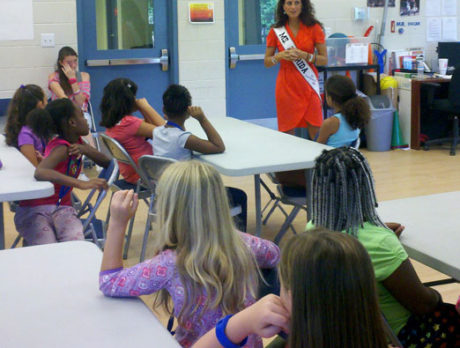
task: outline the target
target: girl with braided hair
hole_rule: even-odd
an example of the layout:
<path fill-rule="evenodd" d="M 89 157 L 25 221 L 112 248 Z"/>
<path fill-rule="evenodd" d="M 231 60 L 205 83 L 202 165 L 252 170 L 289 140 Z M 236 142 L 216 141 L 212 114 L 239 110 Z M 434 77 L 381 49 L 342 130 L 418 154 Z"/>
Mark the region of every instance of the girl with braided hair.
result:
<path fill-rule="evenodd" d="M 357 238 L 369 253 L 377 281 L 380 308 L 392 329 L 398 336 L 405 347 L 414 344 L 418 347 L 425 347 L 425 342 L 436 347 L 445 342 L 447 347 L 453 347 L 460 342 L 460 317 L 456 313 L 453 305 L 444 304 L 440 295 L 437 291 L 422 284 L 416 273 L 406 252 L 394 232 L 381 220 L 376 211 L 377 203 L 372 173 L 366 158 L 358 150 L 343 147 L 323 152 L 316 160 L 312 181 L 312 219 L 307 226 L 307 230 L 315 226 L 349 234 Z M 440 321 L 446 319 L 445 323 Z"/>

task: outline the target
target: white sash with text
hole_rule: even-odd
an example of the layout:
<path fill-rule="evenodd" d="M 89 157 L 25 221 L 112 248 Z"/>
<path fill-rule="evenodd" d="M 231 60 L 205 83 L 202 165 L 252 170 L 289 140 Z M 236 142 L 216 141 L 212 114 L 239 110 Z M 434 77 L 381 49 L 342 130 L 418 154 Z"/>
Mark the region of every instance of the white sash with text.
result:
<path fill-rule="evenodd" d="M 319 89 L 319 83 L 317 78 L 314 72 L 309 65 L 304 59 L 300 58 L 292 62 L 300 73 L 317 94 L 321 101 Z M 285 50 L 296 47 L 293 41 L 289 35 L 285 27 L 284 26 L 279 28 L 273 28 L 278 38 Z"/>

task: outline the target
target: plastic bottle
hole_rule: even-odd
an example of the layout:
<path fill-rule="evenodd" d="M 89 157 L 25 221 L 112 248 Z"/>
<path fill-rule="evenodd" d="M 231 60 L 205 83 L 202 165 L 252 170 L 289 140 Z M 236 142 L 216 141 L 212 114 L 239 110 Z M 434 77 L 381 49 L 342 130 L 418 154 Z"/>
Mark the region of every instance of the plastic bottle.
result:
<path fill-rule="evenodd" d="M 424 68 L 423 59 L 422 57 L 418 57 L 416 60 L 417 64 L 417 78 L 423 79 L 424 77 Z"/>

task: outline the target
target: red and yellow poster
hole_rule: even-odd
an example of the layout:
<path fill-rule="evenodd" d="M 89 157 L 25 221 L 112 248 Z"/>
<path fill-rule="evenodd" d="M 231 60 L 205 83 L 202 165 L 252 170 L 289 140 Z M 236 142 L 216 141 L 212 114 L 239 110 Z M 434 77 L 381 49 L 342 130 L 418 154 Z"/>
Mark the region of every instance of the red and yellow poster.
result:
<path fill-rule="evenodd" d="M 191 23 L 214 23 L 214 2 L 189 2 L 189 19 Z"/>

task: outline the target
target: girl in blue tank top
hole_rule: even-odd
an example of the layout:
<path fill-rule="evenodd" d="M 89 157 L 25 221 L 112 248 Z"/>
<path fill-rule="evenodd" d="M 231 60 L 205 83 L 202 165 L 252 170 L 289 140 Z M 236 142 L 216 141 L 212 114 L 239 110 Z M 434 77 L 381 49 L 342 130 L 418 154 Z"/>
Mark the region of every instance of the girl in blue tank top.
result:
<path fill-rule="evenodd" d="M 346 76 L 336 75 L 329 78 L 326 82 L 325 91 L 326 89 L 326 100 L 329 106 L 334 109 L 335 114 L 324 121 L 320 129 L 317 142 L 329 145 L 335 148 L 345 146 L 351 146 L 359 137 L 360 131 L 369 121 L 371 112 L 368 104 L 366 100 L 356 94 L 356 88 L 352 80 Z"/>

